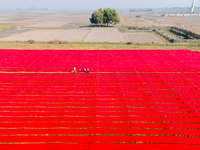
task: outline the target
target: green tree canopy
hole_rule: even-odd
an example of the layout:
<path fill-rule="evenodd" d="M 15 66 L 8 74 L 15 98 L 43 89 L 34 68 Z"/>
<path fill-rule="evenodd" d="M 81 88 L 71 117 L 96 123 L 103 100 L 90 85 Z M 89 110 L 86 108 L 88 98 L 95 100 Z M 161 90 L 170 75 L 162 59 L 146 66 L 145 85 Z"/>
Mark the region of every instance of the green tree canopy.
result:
<path fill-rule="evenodd" d="M 90 17 L 90 22 L 93 24 L 102 24 L 103 20 L 103 12 L 102 14 L 101 10 L 97 10 L 93 12 L 92 17 L 91 19 Z"/>
<path fill-rule="evenodd" d="M 90 17 L 90 22 L 93 24 L 107 24 L 108 27 L 108 24 L 114 24 L 114 25 L 118 23 L 120 23 L 120 18 L 118 12 L 114 9 L 109 8 L 105 8 L 104 10 L 100 8 L 100 9 L 93 12 L 92 17 L 91 19 Z"/>

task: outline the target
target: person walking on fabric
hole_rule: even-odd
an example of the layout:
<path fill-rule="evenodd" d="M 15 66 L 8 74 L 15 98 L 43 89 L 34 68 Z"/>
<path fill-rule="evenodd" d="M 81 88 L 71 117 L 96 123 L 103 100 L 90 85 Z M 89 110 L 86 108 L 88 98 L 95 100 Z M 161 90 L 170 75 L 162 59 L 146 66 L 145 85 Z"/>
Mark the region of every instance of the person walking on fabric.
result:
<path fill-rule="evenodd" d="M 89 73 L 89 68 L 87 68 L 87 73 Z"/>
<path fill-rule="evenodd" d="M 86 68 L 84 68 L 84 73 L 86 73 Z"/>

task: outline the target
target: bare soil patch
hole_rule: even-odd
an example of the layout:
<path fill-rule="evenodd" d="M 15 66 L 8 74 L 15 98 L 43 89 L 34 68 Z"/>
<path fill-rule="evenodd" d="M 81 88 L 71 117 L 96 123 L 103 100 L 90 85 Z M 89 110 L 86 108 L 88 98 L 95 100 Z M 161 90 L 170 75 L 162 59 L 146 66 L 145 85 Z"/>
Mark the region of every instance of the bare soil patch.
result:
<path fill-rule="evenodd" d="M 10 36 L 21 33 L 31 30 L 29 29 L 14 29 L 12 30 L 0 31 L 0 38 Z"/>
<path fill-rule="evenodd" d="M 163 40 L 153 33 L 124 33 L 125 36 L 128 42 L 141 43 L 164 43 Z"/>
<path fill-rule="evenodd" d="M 25 27 L 36 28 L 55 28 L 63 26 L 71 22 L 80 21 L 89 21 L 89 19 L 91 16 L 91 14 L 81 14 L 62 13 L 50 12 L 48 13 L 25 13 L 23 14 L 17 13 L 10 15 L 9 14 L 5 17 L 0 18 L 0 23 L 6 23 L 20 25 Z"/>
<path fill-rule="evenodd" d="M 169 19 L 176 21 L 183 22 L 191 24 L 198 25 L 200 26 L 200 17 L 174 17 Z"/>
<path fill-rule="evenodd" d="M 41 41 L 50 41 L 55 39 L 65 41 L 82 41 L 85 36 L 86 36 L 89 31 L 90 30 L 78 29 L 72 29 L 70 30 L 33 30 L 23 33 L 8 37 L 2 38 L 1 37 L 0 41 L 26 41 L 30 40 Z"/>
<path fill-rule="evenodd" d="M 63 26 L 69 23 L 71 21 L 47 21 L 43 22 L 39 22 L 34 24 L 28 25 L 25 27 L 39 28 L 54 28 Z"/>
<path fill-rule="evenodd" d="M 126 42 L 126 41 L 123 35 L 119 30 L 120 29 L 114 28 L 95 28 L 91 29 L 91 31 L 84 40 L 84 41 L 89 42 Z"/>
<path fill-rule="evenodd" d="M 54 14 L 48 15 L 50 14 L 46 15 L 48 14 L 44 15 L 41 15 L 43 16 L 33 18 L 32 23 L 31 23 L 28 25 L 24 27 L 42 28 L 52 28 L 61 27 L 71 22 L 80 21 L 89 21 L 90 15 L 88 14 Z"/>
<path fill-rule="evenodd" d="M 152 18 L 147 20 L 155 22 L 161 25 L 162 26 L 171 26 L 175 24 L 172 20 L 168 20 L 168 18 Z"/>

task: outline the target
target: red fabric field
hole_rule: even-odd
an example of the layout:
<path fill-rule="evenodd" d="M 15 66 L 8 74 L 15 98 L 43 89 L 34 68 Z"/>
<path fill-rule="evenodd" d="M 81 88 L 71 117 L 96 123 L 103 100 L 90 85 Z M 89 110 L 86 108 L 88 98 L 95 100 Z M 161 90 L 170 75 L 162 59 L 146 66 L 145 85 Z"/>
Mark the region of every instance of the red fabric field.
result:
<path fill-rule="evenodd" d="M 0 67 L 1 71 L 45 71 L 49 72 L 60 71 L 64 71 L 69 72 L 75 66 L 79 68 L 89 67 L 91 72 L 134 72 L 136 71 L 143 72 L 196 72 L 200 71 L 200 54 L 192 51 L 186 50 L 173 50 L 169 51 L 163 50 L 104 50 L 74 50 L 76 51 L 68 50 L 0 50 Z"/>
<path fill-rule="evenodd" d="M 145 149 L 163 149 L 186 150 L 191 149 L 196 150 L 200 150 L 200 58 L 200 53 L 193 52 L 188 50 L 117 50 L 89 51 L 40 50 L 0 50 L 0 71 L 0 139 L 0 150 L 15 149 L 23 150 L 28 149 L 33 150 L 37 149 L 46 150 L 61 150 L 72 149 L 76 150 L 105 149 L 134 149 L 138 150 Z M 79 73 L 75 74 L 65 73 L 73 69 L 73 66 L 80 67 L 89 67 L 92 73 Z"/>

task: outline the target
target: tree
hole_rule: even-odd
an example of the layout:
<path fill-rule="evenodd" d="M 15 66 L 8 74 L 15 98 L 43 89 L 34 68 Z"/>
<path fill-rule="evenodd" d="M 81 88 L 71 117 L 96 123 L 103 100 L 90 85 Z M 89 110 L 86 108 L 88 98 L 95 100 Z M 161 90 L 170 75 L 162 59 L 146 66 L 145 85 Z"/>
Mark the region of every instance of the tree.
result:
<path fill-rule="evenodd" d="M 103 15 L 103 9 L 101 8 L 99 10 Z"/>
<path fill-rule="evenodd" d="M 90 18 L 90 22 L 93 24 L 102 24 L 103 20 L 103 15 L 102 10 L 99 9 L 99 10 L 94 11 L 92 15 L 92 18 Z"/>
<path fill-rule="evenodd" d="M 120 18 L 118 12 L 114 9 L 112 9 L 112 14 L 113 18 L 112 19 L 112 24 L 113 22 L 115 26 L 117 24 L 120 23 Z"/>
<path fill-rule="evenodd" d="M 111 8 L 105 8 L 104 10 L 103 21 L 106 25 L 107 23 L 107 27 L 108 25 L 112 20 L 113 16 L 112 17 L 112 12 Z"/>
<path fill-rule="evenodd" d="M 114 25 L 118 23 L 120 23 L 120 18 L 118 12 L 114 9 L 109 8 L 105 8 L 104 10 L 100 8 L 100 9 L 93 12 L 92 17 L 91 19 L 90 17 L 90 21 L 93 25 L 93 23 L 96 24 L 103 24 L 101 23 L 107 24 L 108 27 L 108 24 L 114 24 Z"/>
<path fill-rule="evenodd" d="M 118 12 L 114 9 L 109 8 L 105 8 L 104 11 L 104 16 L 103 20 L 104 18 L 104 23 L 107 24 L 107 27 L 109 23 L 112 24 L 114 23 L 114 25 L 118 23 L 120 23 L 120 18 Z"/>

